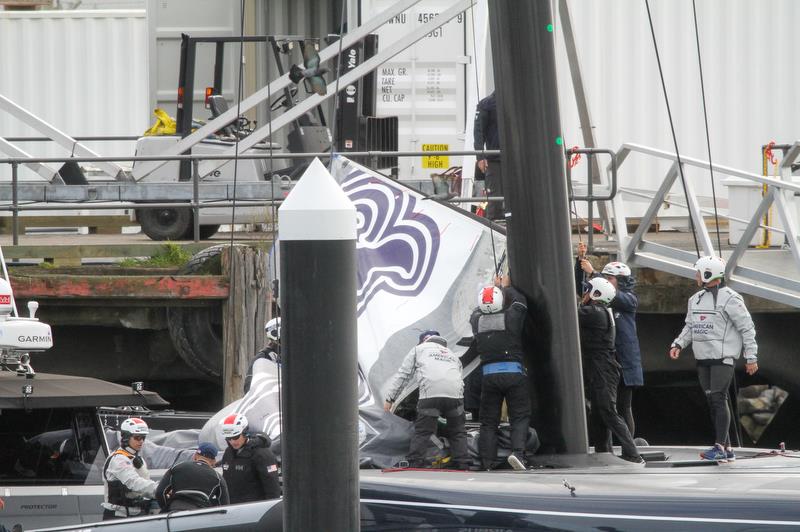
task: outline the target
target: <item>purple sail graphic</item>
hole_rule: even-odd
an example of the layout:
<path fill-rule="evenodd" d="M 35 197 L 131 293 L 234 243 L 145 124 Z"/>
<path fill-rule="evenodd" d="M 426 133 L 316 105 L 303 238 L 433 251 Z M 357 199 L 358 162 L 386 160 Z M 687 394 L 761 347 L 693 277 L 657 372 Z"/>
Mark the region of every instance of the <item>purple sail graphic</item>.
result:
<path fill-rule="evenodd" d="M 358 286 L 357 309 L 359 316 L 373 297 L 382 291 L 396 295 L 413 297 L 419 295 L 425 287 L 431 275 L 439 251 L 440 237 L 438 226 L 429 216 L 414 211 L 418 201 L 417 197 L 406 190 L 359 171 L 349 174 L 341 186 L 357 209 Z"/>

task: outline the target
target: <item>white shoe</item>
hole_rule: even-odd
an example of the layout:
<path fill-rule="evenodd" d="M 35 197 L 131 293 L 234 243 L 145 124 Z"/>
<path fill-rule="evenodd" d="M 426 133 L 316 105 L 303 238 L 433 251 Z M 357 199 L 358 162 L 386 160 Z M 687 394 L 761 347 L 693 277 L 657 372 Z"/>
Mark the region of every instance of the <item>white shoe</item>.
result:
<path fill-rule="evenodd" d="M 508 456 L 507 461 L 511 466 L 515 470 L 520 471 L 524 471 L 527 469 L 520 459 L 512 454 Z"/>

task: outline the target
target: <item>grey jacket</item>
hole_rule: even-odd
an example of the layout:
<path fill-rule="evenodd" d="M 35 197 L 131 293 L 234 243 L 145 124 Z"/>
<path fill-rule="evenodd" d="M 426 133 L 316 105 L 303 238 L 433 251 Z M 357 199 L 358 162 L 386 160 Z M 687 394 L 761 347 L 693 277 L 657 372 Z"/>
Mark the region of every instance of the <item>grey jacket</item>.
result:
<path fill-rule="evenodd" d="M 717 289 L 704 289 L 696 293 L 689 299 L 685 325 L 679 336 L 674 340 L 674 344 L 682 349 L 693 343 L 694 356 L 698 360 L 721 359 L 739 359 L 743 349 L 745 358 L 748 363 L 757 361 L 758 347 L 755 338 L 755 329 L 754 324 L 741 296 L 730 288 L 724 286 Z"/>
<path fill-rule="evenodd" d="M 439 397 L 455 398 L 459 399 L 463 398 L 464 383 L 462 377 L 462 365 L 460 359 L 447 346 L 446 340 L 437 336 L 431 336 L 423 343 L 416 346 L 409 351 L 388 388 L 385 397 L 386 401 L 393 402 L 415 374 L 419 383 L 419 399 Z"/>

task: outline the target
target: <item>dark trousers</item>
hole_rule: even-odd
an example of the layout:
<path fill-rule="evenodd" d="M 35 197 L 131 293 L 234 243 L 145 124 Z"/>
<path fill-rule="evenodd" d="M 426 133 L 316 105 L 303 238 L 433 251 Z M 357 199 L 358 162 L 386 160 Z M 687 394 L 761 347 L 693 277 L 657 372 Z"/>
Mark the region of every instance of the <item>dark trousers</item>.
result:
<path fill-rule="evenodd" d="M 617 410 L 624 420 L 632 437 L 635 437 L 635 423 L 632 410 L 632 404 L 633 392 L 636 387 L 634 386 L 626 386 L 621 379 L 617 392 Z"/>
<path fill-rule="evenodd" d="M 116 515 L 115 511 L 107 509 L 104 509 L 103 513 L 103 517 L 102 519 L 103 521 L 116 519 L 121 519 L 121 517 L 116 516 Z"/>
<path fill-rule="evenodd" d="M 497 161 L 488 161 L 488 165 L 485 180 L 485 189 L 487 196 L 504 196 L 502 181 L 502 167 L 501 163 L 498 159 Z M 504 220 L 504 202 L 489 202 L 487 208 L 486 217 L 491 220 Z"/>
<path fill-rule="evenodd" d="M 487 469 L 491 468 L 497 458 L 497 430 L 500 420 L 503 399 L 506 400 L 511 431 L 512 452 L 523 453 L 526 447 L 531 409 L 527 375 L 520 373 L 495 373 L 483 376 L 481 387 L 480 420 L 479 449 L 483 467 Z"/>
<path fill-rule="evenodd" d="M 639 455 L 630 432 L 625 422 L 616 410 L 617 390 L 620 378 L 618 366 L 612 361 L 599 358 L 592 360 L 589 390 L 591 399 L 592 429 L 591 439 L 594 444 L 596 452 L 612 452 L 611 443 L 611 432 L 617 438 L 622 448 L 622 455 L 630 457 L 635 457 Z"/>
<path fill-rule="evenodd" d="M 434 433 L 440 416 L 446 418 L 451 451 L 451 458 L 454 465 L 459 468 L 468 469 L 470 462 L 466 441 L 465 418 L 465 413 L 462 399 L 439 397 L 419 400 L 417 404 L 417 416 L 414 426 L 414 435 L 412 439 L 408 456 L 409 464 L 413 467 L 420 467 L 428 465 L 425 460 L 426 450 L 430 445 L 431 437 Z"/>
<path fill-rule="evenodd" d="M 734 372 L 733 365 L 720 364 L 718 365 L 697 367 L 699 381 L 708 401 L 712 423 L 715 434 L 715 442 L 726 447 L 730 447 L 730 436 L 729 431 L 731 416 L 728 404 L 728 391 Z"/>

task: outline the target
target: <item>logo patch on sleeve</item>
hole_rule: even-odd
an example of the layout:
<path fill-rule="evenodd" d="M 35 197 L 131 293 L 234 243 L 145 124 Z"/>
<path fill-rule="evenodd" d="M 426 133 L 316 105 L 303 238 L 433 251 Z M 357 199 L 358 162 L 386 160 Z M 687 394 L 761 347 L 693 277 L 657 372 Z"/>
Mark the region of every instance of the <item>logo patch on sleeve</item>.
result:
<path fill-rule="evenodd" d="M 267 471 L 268 473 L 277 472 L 278 468 L 279 467 L 275 464 L 273 464 L 268 466 Z"/>

